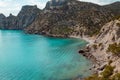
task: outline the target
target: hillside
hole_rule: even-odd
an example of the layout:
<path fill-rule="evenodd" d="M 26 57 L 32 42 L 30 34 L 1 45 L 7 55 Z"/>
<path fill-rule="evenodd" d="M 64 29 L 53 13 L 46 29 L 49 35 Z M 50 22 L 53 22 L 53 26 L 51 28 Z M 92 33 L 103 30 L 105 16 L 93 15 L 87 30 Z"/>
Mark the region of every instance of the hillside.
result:
<path fill-rule="evenodd" d="M 6 17 L 2 14 L 0 16 L 0 29 L 8 29 L 25 30 L 25 32 L 33 34 L 39 34 L 51 36 L 61 37 L 80 36 L 82 36 L 81 37 L 85 35 L 92 36 L 97 35 L 102 26 L 113 19 L 115 16 L 120 14 L 120 5 L 119 7 L 120 2 L 116 2 L 108 5 L 105 5 L 103 6 L 87 2 L 83 2 L 75 0 L 52 0 L 47 2 L 46 7 L 42 10 L 38 9 L 37 6 L 23 6 L 21 10 L 17 16 L 13 16 L 11 13 L 10 16 Z"/>
<path fill-rule="evenodd" d="M 105 7 L 107 6 L 102 6 L 95 4 L 86 2 L 82 2 L 75 0 L 64 0 L 61 2 L 58 1 L 58 3 L 55 3 L 54 0 L 48 2 L 44 10 L 43 9 L 43 13 L 39 14 L 38 18 L 29 26 L 24 30 L 29 33 L 42 34 L 51 36 L 64 37 L 68 37 L 72 35 L 73 36 L 77 36 L 82 35 L 80 36 L 87 35 L 92 36 L 98 34 L 99 32 L 99 31 L 103 25 L 113 19 L 114 16 L 119 13 L 112 12 L 112 10 L 116 9 L 115 7 L 111 10 L 107 8 Z M 111 6 L 115 4 L 117 3 L 112 3 L 114 4 L 110 4 Z M 118 1 L 117 4 L 120 4 Z M 118 9 L 119 5 L 117 8 Z M 60 5 L 57 5 L 58 4 Z"/>
<path fill-rule="evenodd" d="M 119 63 L 120 59 L 120 18 L 118 19 L 113 20 L 106 24 L 102 27 L 99 33 L 95 38 L 94 42 L 91 44 L 90 44 L 85 48 L 85 54 L 86 53 L 91 53 L 85 57 L 89 58 L 93 58 L 89 56 L 92 56 L 90 55 L 94 56 L 95 60 L 94 61 L 98 63 L 93 66 L 93 70 L 94 70 L 98 72 L 98 75 L 96 75 L 92 76 L 85 80 L 94 80 L 94 79 L 96 80 L 98 78 L 100 80 L 119 80 L 120 78 L 120 76 L 118 76 L 116 75 L 119 75 L 120 71 L 120 61 Z M 88 52 L 86 52 L 86 51 L 90 51 Z M 107 68 L 110 67 L 112 68 Z M 116 76 L 114 76 L 115 74 Z M 89 50 L 86 50 L 87 49 Z M 116 79 L 117 78 L 119 79 Z"/>
<path fill-rule="evenodd" d="M 0 14 L 0 29 L 14 29 L 19 30 L 23 29 L 29 25 L 32 24 L 33 20 L 34 21 L 41 10 L 36 7 L 38 6 L 30 6 L 26 5 L 28 6 L 23 6 L 21 10 L 17 16 L 15 16 L 11 14 L 7 17 L 2 14 Z"/>

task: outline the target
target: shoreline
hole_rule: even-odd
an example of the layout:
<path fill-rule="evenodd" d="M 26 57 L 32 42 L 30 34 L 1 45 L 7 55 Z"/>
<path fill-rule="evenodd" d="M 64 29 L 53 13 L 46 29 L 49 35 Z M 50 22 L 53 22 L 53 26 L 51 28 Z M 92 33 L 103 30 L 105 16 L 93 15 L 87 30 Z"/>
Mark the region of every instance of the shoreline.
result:
<path fill-rule="evenodd" d="M 94 41 L 93 37 L 89 37 L 85 36 L 84 37 L 78 36 L 68 36 L 71 38 L 78 38 L 86 41 L 87 43 L 88 41 L 88 45 L 91 44 L 95 43 L 94 42 Z"/>
<path fill-rule="evenodd" d="M 96 74 L 100 72 L 97 70 L 95 69 L 100 67 L 98 67 L 99 63 L 99 62 L 95 56 L 95 54 L 94 56 L 92 52 L 90 52 L 89 45 L 90 45 L 94 44 L 95 38 L 96 37 L 92 37 L 84 36 L 85 37 L 77 36 L 68 36 L 71 38 L 77 38 L 85 41 L 89 43 L 82 49 L 80 49 L 78 53 L 87 59 L 90 60 L 92 65 L 89 69 L 91 72 L 92 70 L 92 74 Z M 83 79 L 79 78 L 75 79 L 76 80 L 84 80 L 84 77 Z"/>
<path fill-rule="evenodd" d="M 95 37 L 87 37 L 87 36 L 81 37 L 81 36 L 68 36 L 68 37 L 60 37 L 59 35 L 58 36 L 54 36 L 54 35 L 43 35 L 43 34 L 37 34 L 38 35 L 48 36 L 48 37 L 55 37 L 55 38 L 77 38 L 77 39 L 80 39 L 85 41 L 89 43 L 83 49 L 79 49 L 79 51 L 82 50 L 84 51 L 84 53 L 80 53 L 78 52 L 79 54 L 83 55 L 83 57 L 87 58 L 89 60 L 91 61 L 92 66 L 89 68 L 90 71 L 93 71 L 93 73 L 96 73 L 95 69 L 96 67 L 94 68 L 94 65 L 98 65 L 96 63 L 97 60 L 94 58 L 95 56 L 93 55 L 93 53 L 88 52 L 86 49 L 87 47 L 89 47 L 89 45 L 90 45 L 94 43 Z M 25 34 L 29 34 L 29 33 L 26 33 L 23 31 Z M 78 80 L 80 79 L 81 80 L 81 78 L 78 78 Z M 76 78 L 75 80 L 77 80 Z M 36 35 L 36 34 L 35 35 Z M 84 80 L 84 79 L 83 80 Z"/>
<path fill-rule="evenodd" d="M 89 52 L 90 50 L 86 48 L 90 47 L 88 46 L 94 44 L 96 38 L 94 37 L 82 36 L 84 37 L 78 36 L 72 36 L 74 35 L 68 36 L 55 35 L 49 34 L 51 35 L 45 34 L 47 35 L 43 34 L 38 34 L 41 35 L 50 37 L 61 38 L 74 38 L 83 40 L 89 43 L 82 49 L 79 49 L 78 53 L 80 54 L 87 59 L 90 60 L 92 65 L 92 66 L 88 69 L 94 73 L 92 74 L 100 72 L 99 71 L 95 69 L 98 68 L 99 68 L 98 65 L 99 62 L 93 54 L 94 53 Z M 80 50 L 83 50 L 85 52 L 83 53 L 79 53 Z M 83 79 L 79 78 L 75 79 L 76 80 L 84 80 L 84 77 Z"/>
<path fill-rule="evenodd" d="M 93 54 L 96 52 L 92 51 L 91 51 L 90 47 L 91 49 L 91 44 L 92 46 L 95 42 L 96 37 L 95 39 L 95 37 L 90 37 L 86 36 L 82 37 L 78 36 L 69 36 L 73 38 L 78 38 L 86 41 L 87 42 L 89 43 L 82 49 L 80 49 L 78 53 L 82 55 L 86 58 L 92 62 L 92 67 L 89 69 L 94 72 L 92 73 L 99 73 L 99 70 L 96 70 L 100 68 L 100 62 L 98 58 L 97 60 L 97 56 Z"/>

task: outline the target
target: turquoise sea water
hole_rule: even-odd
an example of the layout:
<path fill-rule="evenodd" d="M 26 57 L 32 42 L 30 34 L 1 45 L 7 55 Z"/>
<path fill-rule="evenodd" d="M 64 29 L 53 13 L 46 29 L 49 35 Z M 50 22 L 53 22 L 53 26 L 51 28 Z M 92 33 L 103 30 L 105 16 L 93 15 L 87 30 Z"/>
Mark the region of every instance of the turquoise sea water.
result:
<path fill-rule="evenodd" d="M 66 38 L 68 39 L 60 38 L 53 38 L 37 35 L 32 35 L 26 34 L 21 31 L 4 30 L 0 30 L 0 80 L 70 80 L 74 78 L 79 76 L 82 77 L 88 76 L 91 72 L 88 70 L 90 66 L 90 62 L 84 58 L 84 57 L 79 54 L 78 55 L 78 50 L 83 47 L 87 44 L 85 41 L 78 39 Z"/>

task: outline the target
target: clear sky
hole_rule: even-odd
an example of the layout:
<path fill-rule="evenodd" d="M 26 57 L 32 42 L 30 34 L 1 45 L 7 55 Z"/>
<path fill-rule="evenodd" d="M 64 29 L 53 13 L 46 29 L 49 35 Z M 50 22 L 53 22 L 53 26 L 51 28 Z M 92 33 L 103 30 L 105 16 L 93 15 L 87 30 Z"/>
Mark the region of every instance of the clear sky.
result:
<path fill-rule="evenodd" d="M 47 1 L 50 1 L 48 0 L 0 0 L 0 13 L 2 13 L 6 15 L 7 17 L 11 12 L 13 15 L 17 15 L 23 5 L 36 5 L 41 9 L 43 9 L 44 8 Z M 120 0 L 81 0 L 79 1 L 84 1 L 91 2 L 103 5 L 106 4 L 111 3 L 116 1 L 120 1 Z"/>

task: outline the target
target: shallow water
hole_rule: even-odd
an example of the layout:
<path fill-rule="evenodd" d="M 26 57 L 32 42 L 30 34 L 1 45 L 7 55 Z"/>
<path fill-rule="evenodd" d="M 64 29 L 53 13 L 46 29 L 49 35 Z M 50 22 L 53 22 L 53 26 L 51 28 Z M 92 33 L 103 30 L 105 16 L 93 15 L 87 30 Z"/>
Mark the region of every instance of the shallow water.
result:
<path fill-rule="evenodd" d="M 83 47 L 87 44 L 85 41 L 78 39 L 69 38 L 65 39 L 63 38 L 54 38 L 46 37 L 38 35 L 32 35 L 26 34 L 21 31 L 4 30 L 0 30 L 0 80 L 70 80 L 74 78 L 79 76 L 81 77 L 85 77 L 89 75 L 90 75 L 91 72 L 88 70 L 90 67 L 91 66 L 89 61 L 79 54 L 78 55 L 78 50 Z"/>

